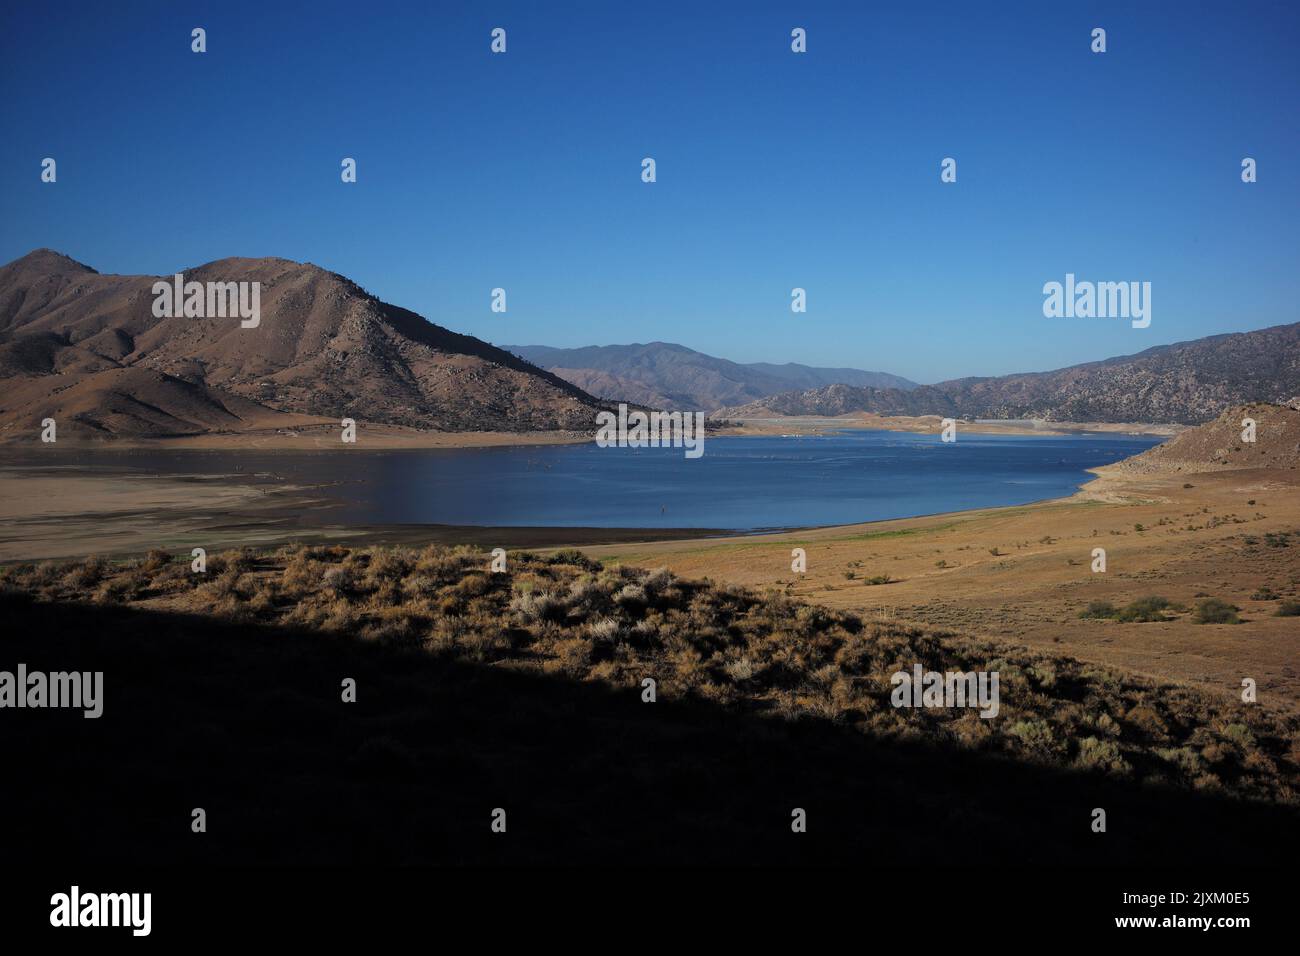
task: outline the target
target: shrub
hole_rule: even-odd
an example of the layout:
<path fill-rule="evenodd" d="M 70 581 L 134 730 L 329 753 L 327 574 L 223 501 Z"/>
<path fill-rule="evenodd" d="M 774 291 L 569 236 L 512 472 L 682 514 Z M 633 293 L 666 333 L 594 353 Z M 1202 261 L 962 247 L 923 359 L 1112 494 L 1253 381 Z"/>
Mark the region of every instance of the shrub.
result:
<path fill-rule="evenodd" d="M 1019 721 L 1009 729 L 1009 733 L 1020 740 L 1027 750 L 1041 756 L 1048 756 L 1054 753 L 1058 748 L 1050 725 L 1046 720 L 1032 719 Z"/>
<path fill-rule="evenodd" d="M 400 550 L 375 547 L 367 550 L 368 561 L 366 579 L 367 586 L 377 589 L 382 583 L 399 580 L 409 572 L 411 563 Z"/>
<path fill-rule="evenodd" d="M 1193 621 L 1198 624 L 1236 624 L 1241 622 L 1237 612 L 1238 608 L 1216 598 L 1208 598 L 1198 602 L 1193 615 Z"/>
<path fill-rule="evenodd" d="M 123 602 L 129 599 L 131 590 L 126 579 L 119 577 L 103 582 L 93 596 L 93 600 L 98 603 L 111 604 Z"/>
<path fill-rule="evenodd" d="M 1148 737 L 1159 738 L 1166 736 L 1168 729 L 1164 721 L 1156 710 L 1145 704 L 1139 704 L 1129 709 L 1124 716 L 1125 721 Z"/>
<path fill-rule="evenodd" d="M 1122 622 L 1149 622 L 1164 621 L 1170 619 L 1161 612 L 1170 607 L 1170 603 L 1167 599 L 1157 596 L 1148 596 L 1132 602 L 1119 612 L 1118 619 Z"/>
<path fill-rule="evenodd" d="M 352 576 L 348 568 L 337 565 L 326 570 L 322 576 L 321 582 L 324 589 L 336 595 L 342 594 L 353 585 Z"/>
<path fill-rule="evenodd" d="M 643 585 L 648 595 L 658 597 L 674 585 L 675 581 L 674 575 L 667 568 L 660 568 L 651 572 L 644 580 Z"/>
<path fill-rule="evenodd" d="M 233 567 L 241 571 L 253 570 L 257 566 L 258 555 L 253 549 L 246 547 L 237 550 L 224 552 L 219 556 L 222 561 L 222 568 Z M 213 570 L 211 560 L 208 561 L 209 570 Z"/>
<path fill-rule="evenodd" d="M 1300 600 L 1283 600 L 1275 612 L 1275 616 L 1286 617 L 1300 616 Z"/>
<path fill-rule="evenodd" d="M 281 584 L 289 591 L 295 594 L 299 594 L 314 590 L 320 582 L 322 577 L 322 571 L 320 565 L 308 557 L 305 551 L 298 551 L 287 560 L 281 575 Z"/>
<path fill-rule="evenodd" d="M 1256 738 L 1246 725 L 1239 723 L 1232 723 L 1224 727 L 1222 733 L 1223 738 L 1233 743 L 1243 750 L 1248 751 L 1256 747 Z"/>
<path fill-rule="evenodd" d="M 588 625 L 588 632 L 594 641 L 599 642 L 613 643 L 618 640 L 621 630 L 621 625 L 616 619 L 607 617 Z"/>
<path fill-rule="evenodd" d="M 613 600 L 621 609 L 628 613 L 636 613 L 642 610 L 647 606 L 648 598 L 644 587 L 636 584 L 628 584 L 615 594 Z"/>
<path fill-rule="evenodd" d="M 172 560 L 171 555 L 166 551 L 159 549 L 151 549 L 147 553 L 141 568 L 146 572 L 152 573 L 160 570 L 167 566 Z"/>
<path fill-rule="evenodd" d="M 467 598 L 479 597 L 487 593 L 491 588 L 492 583 L 486 574 L 479 572 L 477 573 L 467 573 L 455 586 L 455 590 L 461 595 Z"/>
<path fill-rule="evenodd" d="M 567 613 L 567 606 L 564 601 L 548 591 L 521 593 L 511 601 L 510 610 L 528 622 L 561 621 Z"/>
<path fill-rule="evenodd" d="M 751 661 L 746 658 L 742 658 L 727 663 L 724 668 L 726 672 L 734 681 L 741 682 L 748 680 L 754 676 L 754 669 Z"/>
<path fill-rule="evenodd" d="M 1110 601 L 1091 601 L 1084 610 L 1080 612 L 1079 617 L 1083 619 L 1112 619 L 1118 617 L 1119 611 Z"/>
<path fill-rule="evenodd" d="M 546 563 L 551 566 L 564 565 L 573 565 L 589 571 L 598 571 L 603 567 L 600 563 L 589 558 L 578 549 L 569 548 L 558 551 L 546 558 Z"/>
<path fill-rule="evenodd" d="M 104 577 L 107 571 L 107 564 L 100 557 L 90 557 L 75 565 L 64 575 L 63 582 L 64 586 L 75 589 L 84 589 L 92 587 L 100 582 Z"/>
<path fill-rule="evenodd" d="M 1112 773 L 1124 774 L 1129 770 L 1129 765 L 1123 758 L 1119 746 L 1111 740 L 1101 740 L 1095 737 L 1088 737 L 1081 740 L 1077 761 L 1082 768 L 1099 769 Z"/>
<path fill-rule="evenodd" d="M 1049 660 L 1039 660 L 1029 667 L 1028 672 L 1034 679 L 1040 689 L 1049 690 L 1056 685 L 1058 674 L 1056 667 Z"/>

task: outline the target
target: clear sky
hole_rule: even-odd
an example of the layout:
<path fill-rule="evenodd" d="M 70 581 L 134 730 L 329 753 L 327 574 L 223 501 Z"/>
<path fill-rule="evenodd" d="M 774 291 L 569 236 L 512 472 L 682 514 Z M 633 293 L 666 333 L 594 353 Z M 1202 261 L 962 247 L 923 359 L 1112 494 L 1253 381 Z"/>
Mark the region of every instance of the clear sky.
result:
<path fill-rule="evenodd" d="M 322 265 L 437 323 L 499 343 L 569 346 L 666 340 L 739 361 L 793 361 L 891 371 L 925 383 L 959 375 L 1044 370 L 1197 337 L 1300 321 L 1300 3 L 768 3 L 648 2 L 127 3 L 7 3 L 0 18 L 0 262 L 48 245 L 104 272 L 167 274 L 225 256 L 280 256 Z M 1044 319 L 1042 285 L 1070 272 L 1085 280 L 1152 282 L 1152 326 L 1138 330 L 1122 319 Z M 507 29 L 507 54 L 490 54 L 490 30 Z M 490 312 L 490 289 L 507 289 L 508 313 Z M 807 289 L 808 313 L 790 312 L 790 289 Z M 340 182 L 341 158 L 357 159 L 358 183 Z M 40 183 L 42 158 L 57 159 L 58 183 Z M 1092 27 L 1107 29 L 1107 53 L 1090 53 Z M 207 29 L 208 53 L 191 53 L 190 30 Z M 807 29 L 808 53 L 791 53 L 790 30 Z M 1244 156 L 1258 160 L 1258 183 L 1240 182 Z M 940 183 L 942 158 L 957 159 L 957 183 Z M 644 156 L 657 160 L 657 183 L 640 182 Z"/>

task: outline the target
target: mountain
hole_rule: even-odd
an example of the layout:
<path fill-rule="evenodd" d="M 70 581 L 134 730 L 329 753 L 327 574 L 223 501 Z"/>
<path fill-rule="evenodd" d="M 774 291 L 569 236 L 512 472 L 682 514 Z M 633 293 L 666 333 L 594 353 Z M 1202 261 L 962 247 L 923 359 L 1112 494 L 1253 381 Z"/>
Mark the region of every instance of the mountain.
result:
<path fill-rule="evenodd" d="M 307 416 L 391 424 L 439 431 L 593 429 L 596 411 L 605 406 L 571 384 L 481 340 L 436 326 L 412 312 L 380 301 L 344 277 L 315 266 L 277 258 L 227 258 L 184 271 L 185 282 L 260 282 L 260 325 L 245 329 L 238 318 L 155 318 L 153 284 L 173 277 L 104 275 L 59 253 L 40 249 L 0 268 L 0 437 L 31 434 L 48 415 L 73 432 L 101 436 L 170 436 L 292 425 Z"/>
<path fill-rule="evenodd" d="M 790 390 L 812 389 L 835 384 L 906 390 L 916 387 L 910 380 L 885 373 L 842 368 L 821 368 L 789 363 L 782 365 L 766 363 L 741 364 L 710 356 L 673 343 L 654 342 L 647 344 L 602 346 L 568 349 L 539 346 L 503 346 L 510 351 L 580 387 L 591 394 L 614 400 L 634 402 L 661 408 L 706 411 L 726 405 L 744 404 Z"/>
<path fill-rule="evenodd" d="M 1257 402 L 1284 403 L 1300 394 L 1300 323 L 1241 333 L 1228 334 L 1157 347 L 1135 354 L 1048 372 L 981 378 L 962 378 L 909 390 L 862 388 L 841 385 L 784 393 L 764 400 L 720 409 L 719 417 L 746 418 L 791 415 L 836 415 L 862 411 L 890 415 L 936 415 L 988 419 L 1039 419 L 1082 422 L 1129 422 L 1199 424 L 1217 416 L 1225 406 Z"/>
<path fill-rule="evenodd" d="M 1124 473 L 1187 473 L 1251 468 L 1296 469 L 1300 464 L 1300 409 L 1283 405 L 1252 404 L 1228 408 L 1214 420 L 1182 432 L 1169 440 L 1142 453 L 1109 466 L 1108 470 Z M 1255 423 L 1254 441 L 1243 441 L 1243 421 L 1249 419 Z"/>

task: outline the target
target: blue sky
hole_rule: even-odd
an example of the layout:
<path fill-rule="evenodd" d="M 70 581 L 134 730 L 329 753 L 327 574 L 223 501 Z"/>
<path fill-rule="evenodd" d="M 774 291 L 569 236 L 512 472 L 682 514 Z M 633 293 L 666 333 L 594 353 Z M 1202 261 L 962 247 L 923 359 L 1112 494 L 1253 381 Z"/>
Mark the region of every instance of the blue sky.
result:
<path fill-rule="evenodd" d="M 314 261 L 437 323 L 499 343 L 572 346 L 668 340 L 739 361 L 794 361 L 885 370 L 921 381 L 1050 369 L 1191 338 L 1300 321 L 1300 94 L 1300 5 L 1292 3 L 668 3 L 132 3 L 8 4 L 0 19 L 0 262 L 48 245 L 105 272 L 167 274 L 231 254 Z M 1082 279 L 1151 281 L 1153 324 L 1141 331 L 1118 319 L 1044 319 L 1041 286 L 1070 272 Z M 808 54 L 790 52 L 792 27 L 808 29 Z M 489 31 L 507 29 L 508 53 L 489 53 Z M 192 27 L 208 30 L 208 53 L 189 52 Z M 808 289 L 808 313 L 789 311 L 793 286 Z M 358 159 L 358 183 L 340 182 L 342 157 Z M 39 182 L 43 157 L 57 158 L 58 183 Z M 509 312 L 490 312 L 490 289 L 507 289 Z M 1240 182 L 1242 157 L 1258 160 L 1258 183 Z M 1090 53 L 1090 30 L 1107 29 L 1108 52 Z M 958 182 L 940 183 L 940 160 L 957 159 Z M 640 182 L 642 157 L 656 158 L 658 182 Z"/>

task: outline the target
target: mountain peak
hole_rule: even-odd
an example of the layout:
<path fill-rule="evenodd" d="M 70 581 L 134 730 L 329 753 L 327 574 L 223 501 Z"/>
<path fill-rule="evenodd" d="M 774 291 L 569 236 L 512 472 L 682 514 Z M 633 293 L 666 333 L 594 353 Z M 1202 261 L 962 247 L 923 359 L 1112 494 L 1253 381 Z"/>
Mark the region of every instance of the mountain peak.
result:
<path fill-rule="evenodd" d="M 569 383 L 479 339 L 447 330 L 408 310 L 382 302 L 345 277 L 315 265 L 279 258 L 228 257 L 185 270 L 186 281 L 259 284 L 259 323 L 246 327 L 234 316 L 155 316 L 153 287 L 163 275 L 101 275 L 51 250 L 39 250 L 0 269 L 0 385 L 9 400 L 0 417 L 0 433 L 25 434 L 46 415 L 98 436 L 189 434 L 214 428 L 263 429 L 278 416 L 311 416 L 320 421 L 356 420 L 436 431 L 592 430 L 602 404 Z"/>
<path fill-rule="evenodd" d="M 56 250 L 43 247 L 34 250 L 2 267 L 8 270 L 12 268 L 55 275 L 60 275 L 84 273 L 89 274 L 98 274 L 96 270 Z"/>

